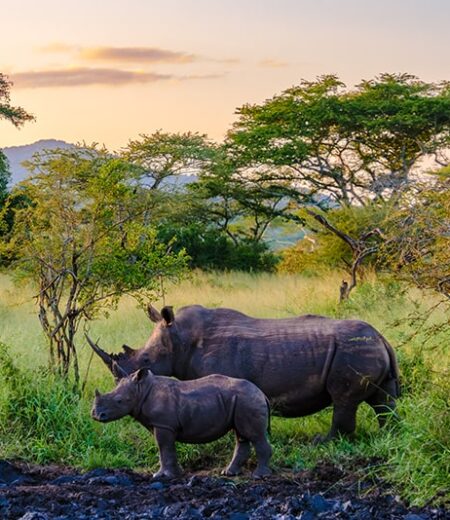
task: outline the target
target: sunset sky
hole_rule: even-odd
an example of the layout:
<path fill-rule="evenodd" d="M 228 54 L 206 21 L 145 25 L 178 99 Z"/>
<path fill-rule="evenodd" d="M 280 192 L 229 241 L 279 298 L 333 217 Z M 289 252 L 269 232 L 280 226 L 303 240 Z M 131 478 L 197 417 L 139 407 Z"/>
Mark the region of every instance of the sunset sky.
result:
<path fill-rule="evenodd" d="M 384 72 L 409 72 L 427 81 L 450 80 L 450 3 L 446 0 L 126 0 L 79 0 L 75 1 L 53 0 L 3 0 L 1 10 L 0 72 L 7 74 L 13 82 L 12 103 L 23 107 L 36 116 L 36 121 L 18 130 L 4 120 L 0 121 L 0 147 L 30 143 L 39 139 L 55 138 L 73 142 L 83 141 L 103 143 L 116 150 L 141 133 L 150 133 L 158 129 L 173 132 L 190 130 L 205 133 L 219 141 L 233 122 L 235 108 L 245 103 L 259 102 L 304 79 L 313 79 L 319 75 L 333 73 L 350 85 Z"/>

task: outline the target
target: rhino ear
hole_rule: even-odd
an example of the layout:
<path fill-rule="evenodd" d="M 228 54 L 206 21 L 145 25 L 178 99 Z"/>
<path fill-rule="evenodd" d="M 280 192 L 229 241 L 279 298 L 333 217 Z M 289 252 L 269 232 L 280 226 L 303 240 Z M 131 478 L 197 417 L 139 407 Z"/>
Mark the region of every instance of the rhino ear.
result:
<path fill-rule="evenodd" d="M 155 323 L 161 322 L 163 318 L 162 317 L 160 313 L 150 304 L 147 307 L 147 314 L 151 321 Z"/>
<path fill-rule="evenodd" d="M 133 354 L 136 351 L 133 348 L 125 344 L 122 347 L 125 353 L 129 355 Z"/>
<path fill-rule="evenodd" d="M 171 326 L 175 319 L 175 318 L 172 306 L 165 306 L 161 311 L 162 318 L 164 319 L 166 326 Z"/>
<path fill-rule="evenodd" d="M 149 372 L 149 370 L 145 368 L 142 368 L 138 370 L 133 374 L 132 379 L 136 383 L 141 381 L 150 375 Z"/>
<path fill-rule="evenodd" d="M 102 395 L 101 394 L 98 390 L 99 389 L 95 389 L 95 397 L 98 398 Z"/>

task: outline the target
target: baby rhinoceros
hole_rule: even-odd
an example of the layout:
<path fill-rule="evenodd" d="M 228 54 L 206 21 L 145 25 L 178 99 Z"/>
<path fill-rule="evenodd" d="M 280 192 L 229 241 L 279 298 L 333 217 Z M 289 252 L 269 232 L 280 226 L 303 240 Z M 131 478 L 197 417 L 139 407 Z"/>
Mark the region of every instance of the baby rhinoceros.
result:
<path fill-rule="evenodd" d="M 266 437 L 269 425 L 270 413 L 267 398 L 254 384 L 248 381 L 215 374 L 191 381 L 180 381 L 164 376 L 156 376 L 150 370 L 143 368 L 120 380 L 113 392 L 101 395 L 97 390 L 91 416 L 98 421 L 105 422 L 116 420 L 129 414 L 154 434 L 159 450 L 160 469 L 154 476 L 172 478 L 181 475 L 181 469 L 177 461 L 175 442 L 194 443 L 206 443 L 217 439 L 233 429 L 237 438 L 232 461 L 223 473 L 230 476 L 239 474 L 250 453 L 250 443 L 254 446 L 257 457 L 257 467 L 253 474 L 257 478 L 272 473 L 268 465 L 272 451 Z"/>

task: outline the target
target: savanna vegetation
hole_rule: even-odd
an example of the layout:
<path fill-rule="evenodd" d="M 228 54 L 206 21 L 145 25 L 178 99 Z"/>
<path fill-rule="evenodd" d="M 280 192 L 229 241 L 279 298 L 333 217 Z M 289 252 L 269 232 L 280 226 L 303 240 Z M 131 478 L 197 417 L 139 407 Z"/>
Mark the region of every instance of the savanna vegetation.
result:
<path fill-rule="evenodd" d="M 245 105 L 237 110 L 237 120 L 221 144 L 195 133 L 169 134 L 161 131 L 130 141 L 124 149 L 115 152 L 84 144 L 70 150 L 47 150 L 29 161 L 30 178 L 9 189 L 7 160 L 0 154 L 0 260 L 3 270 L 0 280 L 0 456 L 45 463 L 55 461 L 86 468 L 101 466 L 155 467 L 157 448 L 148 433 L 129 419 L 103 426 L 92 422 L 89 414 L 94 388 L 108 390 L 113 378 L 87 348 L 82 331 L 86 331 L 109 351 L 123 344 L 142 345 L 152 329 L 141 307 L 150 300 L 155 304 L 225 306 L 259 317 L 285 317 L 308 313 L 364 319 L 380 330 L 397 349 L 402 377 L 403 394 L 399 402 L 400 421 L 394 427 L 379 431 L 372 411 L 363 405 L 358 416 L 358 431 L 355 440 L 342 439 L 323 446 L 311 446 L 311 437 L 326 430 L 331 416 L 328 410 L 303 419 L 274 419 L 271 439 L 275 449 L 274 464 L 279 468 L 302 469 L 326 458 L 342 465 L 366 459 L 366 471 L 378 474 L 393 484 L 404 497 L 415 503 L 448 501 L 450 490 L 449 312 L 450 288 L 450 196 L 448 153 L 450 141 L 450 90 L 448 84 L 428 84 L 409 75 L 383 75 L 350 89 L 331 75 L 290 88 L 259 105 Z M 233 445 L 231 437 L 207 446 L 180 446 L 181 462 L 193 469 L 208 462 L 214 469 L 225 462 Z M 11 107 L 7 79 L 0 75 L 0 116 L 17 126 L 32 118 L 23 109 Z M 294 230 L 304 238 L 279 251 L 269 246 L 268 236 L 281 229 Z"/>

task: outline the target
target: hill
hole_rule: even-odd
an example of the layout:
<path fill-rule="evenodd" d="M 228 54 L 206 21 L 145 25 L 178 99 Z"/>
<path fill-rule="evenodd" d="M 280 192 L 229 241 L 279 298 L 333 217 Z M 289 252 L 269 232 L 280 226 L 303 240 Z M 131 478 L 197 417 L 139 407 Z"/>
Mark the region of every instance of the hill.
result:
<path fill-rule="evenodd" d="M 47 140 L 40 140 L 34 143 L 26 145 L 7 147 L 2 150 L 8 159 L 10 167 L 11 177 L 11 184 L 13 185 L 25 179 L 29 174 L 28 170 L 22 165 L 23 162 L 31 159 L 34 153 L 40 152 L 46 149 L 62 148 L 65 149 L 73 147 L 74 145 L 61 140 L 49 139 Z"/>
<path fill-rule="evenodd" d="M 68 149 L 77 146 L 62 140 L 50 139 L 46 140 L 40 140 L 31 144 L 19 146 L 6 147 L 2 149 L 9 162 L 9 167 L 11 174 L 11 180 L 10 184 L 14 185 L 23 180 L 29 175 L 29 171 L 23 166 L 23 162 L 31 159 L 33 155 L 46 149 L 50 150 L 55 148 Z M 182 188 L 187 184 L 196 181 L 196 175 L 182 174 L 175 176 L 171 176 L 164 180 L 162 186 L 169 189 Z"/>

